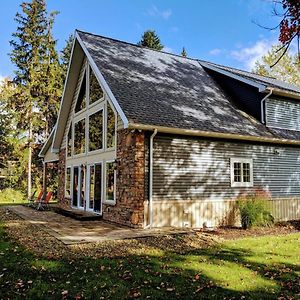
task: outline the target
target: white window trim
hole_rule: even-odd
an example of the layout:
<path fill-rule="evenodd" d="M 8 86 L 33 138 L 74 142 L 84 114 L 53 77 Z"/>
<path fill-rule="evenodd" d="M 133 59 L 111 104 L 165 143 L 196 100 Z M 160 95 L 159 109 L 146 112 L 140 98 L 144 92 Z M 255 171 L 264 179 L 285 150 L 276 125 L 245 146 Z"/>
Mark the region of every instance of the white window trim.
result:
<path fill-rule="evenodd" d="M 73 125 L 73 144 L 72 142 L 73 155 L 72 157 L 76 158 L 86 156 L 87 150 L 87 118 L 85 115 L 84 117 L 78 118 L 74 118 L 72 123 Z M 81 121 L 81 120 L 85 120 L 85 127 L 84 125 L 85 131 L 85 148 L 83 153 L 75 154 L 75 149 L 74 145 L 75 139 L 75 124 Z"/>
<path fill-rule="evenodd" d="M 106 114 L 105 121 L 105 147 L 106 151 L 112 151 L 116 149 L 117 147 L 116 142 L 117 144 L 117 122 L 118 116 L 116 111 L 114 107 L 111 102 L 107 99 L 105 107 Z M 115 119 L 115 136 L 114 147 L 107 147 L 107 131 L 108 111 L 108 105 L 110 106 L 114 113 Z"/>
<path fill-rule="evenodd" d="M 88 85 L 87 83 L 88 96 L 87 100 L 88 104 L 88 107 L 91 108 L 104 101 L 105 97 L 105 93 L 104 90 L 97 77 L 94 73 L 94 75 L 101 89 L 102 89 L 103 95 L 101 98 L 92 103 L 90 103 L 90 73 L 91 69 L 93 73 L 93 71 L 92 68 L 90 64 L 88 64 L 87 71 L 88 69 L 87 75 L 88 81 L 87 79 Z"/>
<path fill-rule="evenodd" d="M 72 168 L 71 166 L 67 166 L 65 169 L 65 184 L 64 197 L 67 199 L 72 199 Z M 66 196 L 67 186 L 67 179 L 66 181 L 67 175 L 67 170 L 70 169 L 70 196 L 68 197 Z"/>
<path fill-rule="evenodd" d="M 89 112 L 87 119 L 88 120 L 87 125 L 87 152 L 88 154 L 101 153 L 105 151 L 105 142 L 104 138 L 105 132 L 105 124 L 104 126 L 105 120 L 105 110 L 103 105 L 100 106 L 96 108 L 98 109 L 94 109 L 90 111 Z M 90 120 L 90 116 L 97 113 L 102 110 L 102 147 L 103 148 L 90 151 L 89 148 L 89 134 Z"/>
<path fill-rule="evenodd" d="M 73 123 L 72 120 L 69 126 L 69 128 L 67 132 L 67 137 L 66 142 L 67 140 L 66 147 L 67 145 L 66 149 L 67 148 L 66 154 L 66 158 L 72 158 L 73 156 L 73 148 L 74 138 L 73 125 L 74 121 Z M 72 137 L 71 142 L 72 140 L 71 147 L 71 153 L 72 154 L 68 155 L 69 143 L 69 132 L 71 129 L 71 135 Z"/>
<path fill-rule="evenodd" d="M 232 157 L 234 158 L 230 158 L 230 169 L 231 183 L 231 187 L 253 187 L 253 159 L 242 158 L 236 157 Z M 249 163 L 250 167 L 250 182 L 235 182 L 234 179 L 234 163 Z M 243 176 L 241 173 L 242 178 L 243 180 Z"/>
<path fill-rule="evenodd" d="M 116 170 L 114 170 L 114 199 L 112 200 L 108 200 L 106 199 L 107 179 L 107 164 L 110 163 L 115 163 L 115 160 L 108 160 L 104 162 L 105 167 L 104 172 L 104 190 L 103 188 L 104 193 L 103 202 L 104 204 L 115 205 L 116 203 L 116 181 L 117 177 L 116 174 Z"/>

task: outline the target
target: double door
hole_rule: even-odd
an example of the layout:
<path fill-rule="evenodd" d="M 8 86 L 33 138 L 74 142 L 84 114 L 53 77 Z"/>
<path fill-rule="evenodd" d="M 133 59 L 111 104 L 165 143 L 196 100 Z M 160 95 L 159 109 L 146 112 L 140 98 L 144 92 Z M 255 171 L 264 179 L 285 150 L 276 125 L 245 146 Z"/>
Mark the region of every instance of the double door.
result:
<path fill-rule="evenodd" d="M 102 163 L 96 163 L 94 164 L 90 164 L 86 166 L 73 166 L 73 178 L 72 187 L 73 185 L 72 194 L 72 207 L 102 214 L 102 185 L 103 187 L 102 178 Z"/>

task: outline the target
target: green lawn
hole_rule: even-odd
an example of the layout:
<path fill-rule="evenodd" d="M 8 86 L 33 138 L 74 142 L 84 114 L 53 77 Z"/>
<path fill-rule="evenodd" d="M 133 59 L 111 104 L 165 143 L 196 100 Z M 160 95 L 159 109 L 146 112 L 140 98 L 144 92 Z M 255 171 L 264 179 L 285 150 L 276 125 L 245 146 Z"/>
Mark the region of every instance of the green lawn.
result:
<path fill-rule="evenodd" d="M 5 233 L 4 229 L 0 226 L 0 299 L 6 298 L 15 299 L 80 299 L 84 298 L 93 299 L 122 299 L 131 298 L 156 299 L 276 299 L 282 296 L 286 299 L 300 299 L 300 233 L 276 237 L 259 237 L 228 241 L 218 247 L 204 249 L 191 252 L 184 255 L 172 252 L 165 252 L 159 249 L 150 251 L 141 256 L 129 255 L 124 258 L 98 259 L 83 256 L 76 260 L 51 260 L 41 256 L 35 256 L 12 242 Z"/>

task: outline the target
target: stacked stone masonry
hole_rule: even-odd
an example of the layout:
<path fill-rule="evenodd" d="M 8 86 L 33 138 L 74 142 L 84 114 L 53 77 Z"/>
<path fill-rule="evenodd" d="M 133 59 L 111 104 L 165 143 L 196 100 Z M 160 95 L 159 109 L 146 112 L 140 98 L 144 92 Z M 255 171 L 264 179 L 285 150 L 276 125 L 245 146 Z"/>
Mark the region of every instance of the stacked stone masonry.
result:
<path fill-rule="evenodd" d="M 108 220 L 116 223 L 126 225 L 132 227 L 143 227 L 144 222 L 145 178 L 145 136 L 144 132 L 135 130 L 123 129 L 118 131 L 117 142 L 117 164 L 116 201 L 115 205 L 103 204 L 103 216 L 104 220 Z"/>

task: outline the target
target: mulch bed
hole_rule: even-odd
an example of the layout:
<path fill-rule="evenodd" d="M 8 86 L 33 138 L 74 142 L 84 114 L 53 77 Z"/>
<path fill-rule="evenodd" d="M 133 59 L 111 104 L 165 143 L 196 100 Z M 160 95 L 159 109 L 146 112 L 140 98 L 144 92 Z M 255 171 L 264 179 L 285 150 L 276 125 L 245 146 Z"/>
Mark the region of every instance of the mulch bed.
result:
<path fill-rule="evenodd" d="M 190 234 L 171 235 L 124 240 L 110 241 L 105 242 L 71 245 L 65 245 L 47 232 L 41 229 L 39 225 L 35 225 L 27 222 L 14 213 L 6 211 L 5 208 L 0 208 L 0 219 L 4 224 L 5 229 L 10 238 L 27 249 L 31 251 L 36 255 L 49 258 L 60 259 L 62 258 L 70 260 L 78 258 L 83 258 L 87 256 L 95 258 L 108 257 L 123 257 L 129 255 L 145 255 L 149 253 L 174 252 L 183 254 L 195 250 L 215 246 L 225 240 L 252 236 L 275 235 L 292 233 L 300 231 L 300 221 L 280 223 L 273 227 L 260 228 L 256 228 L 249 230 L 244 230 L 237 228 L 221 228 L 211 231 L 200 230 Z"/>
<path fill-rule="evenodd" d="M 248 237 L 252 237 L 270 235 L 281 235 L 300 232 L 300 220 L 294 221 L 280 222 L 276 223 L 274 226 L 268 227 L 263 227 L 253 228 L 246 230 L 236 227 L 222 227 L 209 231 L 209 234 L 219 237 L 223 239 L 234 239 Z M 201 229 L 200 232 L 203 232 Z"/>

